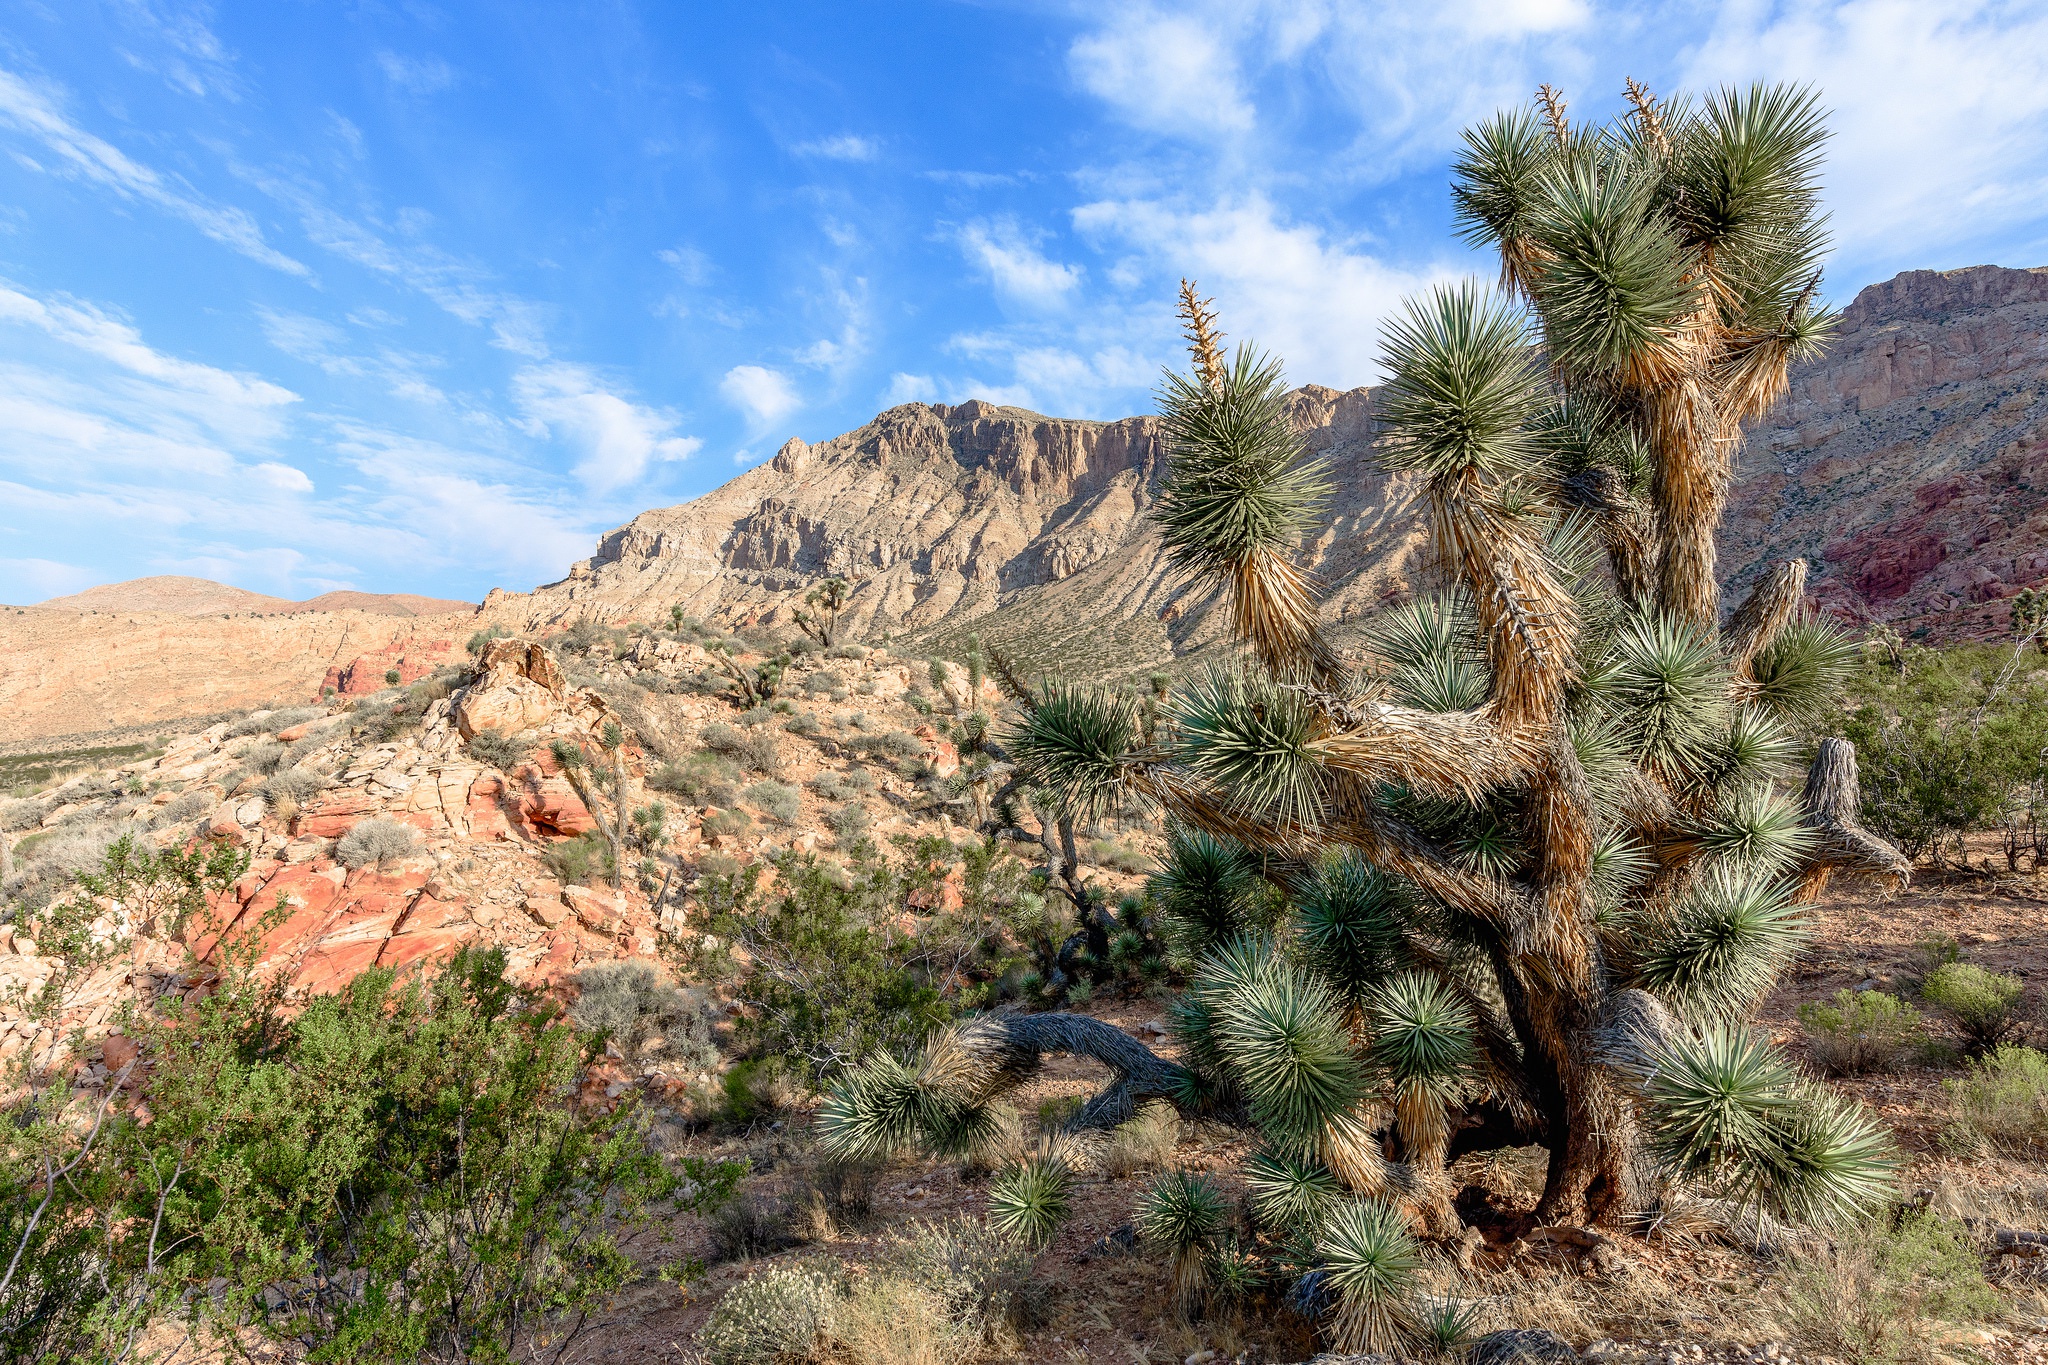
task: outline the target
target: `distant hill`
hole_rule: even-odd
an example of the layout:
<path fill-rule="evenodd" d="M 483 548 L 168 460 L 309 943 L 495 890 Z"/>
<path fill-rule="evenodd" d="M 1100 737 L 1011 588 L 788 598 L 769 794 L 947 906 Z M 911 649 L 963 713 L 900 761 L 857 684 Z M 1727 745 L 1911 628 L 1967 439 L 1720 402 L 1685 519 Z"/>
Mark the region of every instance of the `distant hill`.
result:
<path fill-rule="evenodd" d="M 49 599 L 37 605 L 47 609 L 117 613 L 161 612 L 197 616 L 221 614 L 282 615 L 313 611 L 361 611 L 376 615 L 403 617 L 442 615 L 475 610 L 472 603 L 405 593 L 383 595 L 343 589 L 298 602 L 256 593 L 198 577 L 162 575 L 97 586 L 75 594 Z"/>
<path fill-rule="evenodd" d="M 600 539 L 595 555 L 531 594 L 492 592 L 481 616 L 518 628 L 543 629 L 580 618 L 661 620 L 673 605 L 719 624 L 786 623 L 818 580 L 836 574 L 854 584 L 845 620 L 849 635 L 950 652 L 971 629 L 1029 664 L 1100 675 L 1157 666 L 1215 644 L 1224 632 L 1215 596 L 1174 577 L 1149 513 L 1166 460 L 1156 417 L 1104 422 L 1061 419 L 975 400 L 955 406 L 914 403 L 889 409 L 859 429 L 814 445 L 792 439 L 772 461 L 685 505 L 650 510 Z M 1913 271 L 1860 291 L 1823 354 L 1793 371 L 1789 395 L 1745 440 L 1719 541 L 1720 569 L 1732 599 L 1769 561 L 1807 556 L 1815 600 L 1850 620 L 1888 619 L 1922 639 L 1986 638 L 2004 631 L 2014 593 L 2048 583 L 2048 270 L 1981 266 L 1944 272 Z M 1378 473 L 1374 392 L 1306 386 L 1290 395 L 1291 413 L 1308 446 L 1331 460 L 1330 518 L 1303 550 L 1325 593 L 1325 619 L 1351 622 L 1411 588 L 1427 567 L 1426 520 L 1413 476 Z"/>

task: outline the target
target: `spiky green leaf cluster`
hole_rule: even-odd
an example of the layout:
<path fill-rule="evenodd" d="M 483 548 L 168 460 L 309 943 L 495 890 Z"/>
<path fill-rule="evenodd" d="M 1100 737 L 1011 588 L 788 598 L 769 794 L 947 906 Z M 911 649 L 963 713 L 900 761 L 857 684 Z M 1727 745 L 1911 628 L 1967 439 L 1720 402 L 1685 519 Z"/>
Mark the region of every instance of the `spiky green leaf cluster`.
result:
<path fill-rule="evenodd" d="M 1653 1149 L 1671 1173 L 1700 1183 L 1716 1194 L 1800 1224 L 1837 1224 L 1867 1216 L 1888 1201 L 1897 1164 L 1888 1133 L 1866 1111 L 1801 1080 L 1784 1057 L 1763 1038 L 1740 1028 L 1719 1026 L 1673 1040 L 1658 1057 L 1644 1085 Z"/>
<path fill-rule="evenodd" d="M 1081 820 L 1099 818 L 1119 802 L 1127 787 L 1127 755 L 1136 746 L 1140 725 L 1137 699 L 1119 690 L 1046 682 L 1036 706 L 1028 709 L 1007 738 L 1009 751 L 1025 766 L 1061 811 Z"/>
<path fill-rule="evenodd" d="M 1273 897 L 1260 874 L 1258 858 L 1241 844 L 1175 821 L 1169 825 L 1166 855 L 1149 883 L 1150 894 L 1163 913 L 1177 942 L 1186 951 L 1196 955 L 1235 935 L 1265 929 Z"/>
<path fill-rule="evenodd" d="M 1175 1169 L 1160 1173 L 1148 1186 L 1138 1201 L 1135 1222 L 1138 1233 L 1145 1240 L 1176 1252 L 1212 1250 L 1223 1232 L 1228 1218 L 1228 1204 L 1222 1189 L 1206 1175 Z"/>
<path fill-rule="evenodd" d="M 1790 884 L 1741 867 L 1724 864 L 1712 867 L 1664 914 L 1645 918 L 1638 929 L 1644 948 L 1637 972 L 1639 983 L 1689 1015 L 1702 1018 L 1729 1018 L 1751 1007 L 1810 935 L 1810 916 L 1792 901 Z"/>
<path fill-rule="evenodd" d="M 1323 463 L 1306 455 L 1287 411 L 1285 385 L 1279 361 L 1239 347 L 1217 387 L 1169 371 L 1160 394 L 1162 427 L 1173 457 L 1152 513 L 1176 562 L 1198 574 L 1226 577 L 1247 557 L 1261 551 L 1291 552 L 1316 525 L 1329 487 Z"/>
<path fill-rule="evenodd" d="M 1406 963 L 1407 955 L 1402 933 L 1412 897 L 1403 884 L 1352 853 L 1333 854 L 1297 888 L 1293 901 L 1297 949 L 1303 962 L 1348 1001 L 1355 1001 Z"/>
<path fill-rule="evenodd" d="M 991 1225 L 1008 1238 L 1034 1248 L 1046 1246 L 1065 1222 L 1070 1212 L 1072 1172 L 1069 1162 L 1057 1151 L 1035 1153 L 998 1174 L 989 1184 L 988 1215 Z"/>
<path fill-rule="evenodd" d="M 1422 1257 L 1404 1218 L 1394 1207 L 1379 1201 L 1354 1199 L 1341 1202 L 1324 1219 L 1317 1245 L 1336 1303 L 1335 1334 L 1343 1348 L 1370 1352 L 1396 1349 L 1415 1325 L 1413 1300 Z"/>
<path fill-rule="evenodd" d="M 1329 781 L 1313 748 L 1318 722 L 1312 702 L 1298 689 L 1244 669 L 1210 668 L 1173 697 L 1168 708 L 1179 734 L 1178 758 L 1188 771 L 1212 786 L 1224 803 L 1241 813 L 1286 824 L 1315 824 Z"/>

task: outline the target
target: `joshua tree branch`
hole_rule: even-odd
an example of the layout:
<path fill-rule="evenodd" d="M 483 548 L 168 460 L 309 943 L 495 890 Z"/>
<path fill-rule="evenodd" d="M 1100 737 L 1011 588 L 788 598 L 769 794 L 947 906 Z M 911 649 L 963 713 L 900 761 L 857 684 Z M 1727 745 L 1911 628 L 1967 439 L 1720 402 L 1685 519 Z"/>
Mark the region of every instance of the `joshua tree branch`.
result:
<path fill-rule="evenodd" d="M 1911 862 L 1903 853 L 1862 826 L 1855 749 L 1850 740 L 1832 737 L 1822 739 L 1801 796 L 1806 824 L 1819 835 L 1819 846 L 1812 859 L 1797 898 L 1807 902 L 1817 897 L 1835 868 L 1877 873 L 1901 886 L 1911 879 Z"/>
<path fill-rule="evenodd" d="M 1748 680 L 1754 661 L 1796 617 L 1803 603 L 1808 564 L 1801 558 L 1775 564 L 1732 615 L 1723 634 L 1734 674 L 1740 680 Z"/>
<path fill-rule="evenodd" d="M 1085 1015 L 1053 1012 L 1028 1014 L 1001 1013 L 981 1016 L 963 1027 L 956 1036 L 960 1045 L 991 1071 L 984 1094 L 989 1097 L 1023 1084 L 1036 1072 L 1046 1054 L 1087 1057 L 1113 1072 L 1112 1084 L 1089 1099 L 1068 1126 L 1075 1130 L 1112 1128 L 1129 1119 L 1143 1101 L 1154 1099 L 1173 1101 L 1188 1077 L 1180 1065 L 1162 1058 L 1112 1024 Z"/>

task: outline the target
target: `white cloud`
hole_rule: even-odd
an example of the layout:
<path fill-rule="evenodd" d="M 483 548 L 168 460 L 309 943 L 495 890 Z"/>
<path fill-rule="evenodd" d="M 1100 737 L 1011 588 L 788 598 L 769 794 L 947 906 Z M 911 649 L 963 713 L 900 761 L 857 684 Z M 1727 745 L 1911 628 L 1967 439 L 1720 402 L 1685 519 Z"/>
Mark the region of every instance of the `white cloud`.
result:
<path fill-rule="evenodd" d="M 81 591 L 101 581 L 101 576 L 89 569 L 42 558 L 0 558 L 0 601 L 10 605 L 30 605 L 54 596 L 62 596 Z"/>
<path fill-rule="evenodd" d="M 1394 267 L 1356 244 L 1337 240 L 1314 226 L 1287 221 L 1276 206 L 1257 194 L 1192 212 L 1154 201 L 1103 201 L 1083 206 L 1074 212 L 1077 228 L 1111 246 L 1143 253 L 1151 260 L 1162 299 L 1181 273 L 1196 279 L 1204 294 L 1215 298 L 1223 327 L 1233 341 L 1251 340 L 1285 358 L 1292 383 L 1313 382 L 1344 388 L 1375 381 L 1379 320 L 1395 310 L 1401 299 L 1452 272 Z"/>
<path fill-rule="evenodd" d="M 148 202 L 188 222 L 209 237 L 258 262 L 293 275 L 310 276 L 310 271 L 301 263 L 269 247 L 255 218 L 239 208 L 212 204 L 158 172 L 131 159 L 109 143 L 77 127 L 59 112 L 55 99 L 10 72 L 0 71 L 0 122 L 33 137 L 57 156 L 68 173 L 98 184 L 123 197 Z"/>
<path fill-rule="evenodd" d="M 379 68 L 390 83 L 416 95 L 428 95 L 447 89 L 455 82 L 455 72 L 445 61 L 435 57 L 409 57 L 386 50 L 378 53 L 376 58 Z"/>
<path fill-rule="evenodd" d="M 935 402 L 940 391 L 931 376 L 898 372 L 891 375 L 889 384 L 879 400 L 881 407 L 886 408 L 910 402 Z"/>
<path fill-rule="evenodd" d="M 258 316 L 267 340 L 282 353 L 316 366 L 329 375 L 369 379 L 382 385 L 391 396 L 436 406 L 447 402 L 447 395 L 427 377 L 426 371 L 440 363 L 437 358 L 403 352 L 390 347 L 380 347 L 375 355 L 352 353 L 349 335 L 343 329 L 321 319 L 259 307 Z M 375 321 L 352 312 L 349 319 L 361 325 L 373 325 Z"/>
<path fill-rule="evenodd" d="M 691 285 L 701 285 L 709 279 L 713 267 L 709 256 L 700 249 L 686 245 L 662 250 L 656 253 L 658 259 L 673 268 L 685 283 Z"/>
<path fill-rule="evenodd" d="M 679 416 L 630 401 L 607 386 L 587 367 L 561 362 L 523 368 L 514 380 L 514 397 L 525 417 L 583 452 L 573 472 L 594 492 L 609 492 L 640 481 L 653 463 L 684 460 L 702 445 L 700 438 L 675 434 Z"/>
<path fill-rule="evenodd" d="M 1062 306 L 1081 283 L 1085 272 L 1082 267 L 1049 260 L 1012 219 L 970 222 L 958 235 L 962 250 L 969 262 L 986 274 L 1000 295 L 1030 307 L 1045 309 Z"/>
<path fill-rule="evenodd" d="M 1886 267 L 1974 264 L 1946 254 L 2041 217 L 2048 194 L 2048 8 L 1978 0 L 1957 0 L 1935 5 L 1884 0 L 1829 4 L 1793 0 L 1782 5 L 1724 4 L 1711 36 L 1696 52 L 1686 81 L 1696 88 L 1761 79 L 1811 82 L 1832 114 L 1825 177 L 1834 231 L 1846 254 Z"/>
<path fill-rule="evenodd" d="M 729 370 L 720 382 L 720 392 L 758 428 L 771 426 L 801 406 L 802 401 L 789 377 L 779 371 L 757 365 L 738 365 Z"/>
<path fill-rule="evenodd" d="M 310 493 L 314 486 L 310 477 L 297 467 L 279 462 L 268 461 L 256 464 L 251 471 L 254 476 L 269 486 L 288 493 Z"/>
<path fill-rule="evenodd" d="M 1185 134 L 1241 131 L 1252 127 L 1255 112 L 1244 91 L 1232 48 L 1217 28 L 1192 15 L 1144 7 L 1111 7 L 1113 16 L 1105 27 L 1077 38 L 1069 49 L 1069 67 L 1076 81 L 1136 125 L 1154 131 Z"/>
<path fill-rule="evenodd" d="M 850 134 L 841 135 L 798 143 L 790 149 L 801 156 L 852 162 L 875 161 L 881 148 L 877 139 Z"/>

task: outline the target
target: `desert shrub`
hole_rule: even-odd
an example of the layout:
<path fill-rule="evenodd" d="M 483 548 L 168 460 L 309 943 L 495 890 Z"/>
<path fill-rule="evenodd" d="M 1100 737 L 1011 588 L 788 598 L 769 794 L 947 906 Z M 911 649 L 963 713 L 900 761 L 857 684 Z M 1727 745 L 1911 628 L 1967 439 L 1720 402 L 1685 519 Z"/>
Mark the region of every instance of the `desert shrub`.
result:
<path fill-rule="evenodd" d="M 790 1112 L 805 1098 L 805 1089 L 778 1056 L 746 1058 L 729 1068 L 722 1079 L 723 1104 L 722 1117 L 731 1123 L 745 1125 Z"/>
<path fill-rule="evenodd" d="M 290 767 L 281 769 L 263 783 L 264 800 L 274 809 L 281 810 L 295 809 L 312 796 L 325 789 L 330 779 L 325 775 L 303 767 Z"/>
<path fill-rule="evenodd" d="M 719 721 L 704 727 L 702 739 L 706 747 L 717 754 L 723 755 L 757 772 L 771 776 L 780 769 L 780 757 L 778 744 L 773 730 L 745 730 Z"/>
<path fill-rule="evenodd" d="M 1918 1011 L 1893 995 L 1877 990 L 1861 991 L 1839 990 L 1830 1003 L 1803 1003 L 1797 1011 L 1816 1065 L 1828 1076 L 1841 1076 L 1893 1070 L 1921 1034 Z"/>
<path fill-rule="evenodd" d="M 1169 1105 L 1155 1103 L 1143 1106 L 1134 1117 L 1114 1130 L 1104 1148 L 1101 1160 L 1106 1171 L 1116 1176 L 1127 1176 L 1164 1168 L 1172 1163 L 1180 1132 L 1179 1116 Z"/>
<path fill-rule="evenodd" d="M 1098 839 L 1088 845 L 1088 860 L 1099 866 L 1130 874 L 1140 874 L 1155 870 L 1155 861 L 1136 848 L 1120 840 Z"/>
<path fill-rule="evenodd" d="M 897 760 L 919 758 L 924 755 L 924 743 L 915 736 L 903 731 L 889 731 L 868 741 L 864 746 L 870 753 Z"/>
<path fill-rule="evenodd" d="M 820 1270 L 808 1266 L 782 1265 L 772 1267 L 734 1287 L 715 1305 L 697 1339 L 709 1365 L 781 1365 L 810 1359 L 822 1338 L 833 1329 L 842 1299 L 836 1284 Z"/>
<path fill-rule="evenodd" d="M 1995 1313 L 1998 1305 L 1977 1256 L 1958 1224 L 1928 1211 L 1915 1211 L 1859 1229 L 1824 1251 L 1795 1263 L 1778 1305 L 1792 1336 L 1808 1349 L 1862 1365 L 1930 1365 L 1950 1359 L 1942 1340 L 1953 1328 L 1983 1321 Z"/>
<path fill-rule="evenodd" d="M 817 733 L 821 727 L 814 714 L 806 712 L 794 716 L 784 723 L 783 728 L 788 732 L 802 736 L 809 736 Z"/>
<path fill-rule="evenodd" d="M 832 646 L 824 651 L 825 657 L 835 659 L 861 660 L 866 658 L 870 652 L 867 647 L 853 643 L 840 643 Z"/>
<path fill-rule="evenodd" d="M 850 849 L 867 838 L 872 826 L 872 819 L 866 805 L 853 801 L 827 816 L 827 824 L 838 846 L 844 849 Z"/>
<path fill-rule="evenodd" d="M 773 705 L 762 704 L 742 711 L 736 718 L 741 725 L 749 727 L 757 727 L 771 721 L 778 712 Z"/>
<path fill-rule="evenodd" d="M 920 1286 L 944 1308 L 946 1320 L 971 1333 L 970 1346 L 994 1339 L 1001 1329 L 1030 1326 L 1044 1306 L 1048 1296 L 1033 1278 L 1036 1258 L 1030 1249 L 997 1233 L 979 1220 L 956 1218 L 916 1225 L 887 1250 L 883 1264 L 885 1277 Z"/>
<path fill-rule="evenodd" d="M 729 760 L 707 751 L 700 751 L 681 764 L 665 763 L 648 777 L 648 786 L 676 795 L 693 804 L 721 806 L 730 806 L 738 797 L 739 768 Z"/>
<path fill-rule="evenodd" d="M 629 1057 L 674 1058 L 708 1070 L 718 1062 L 710 1007 L 700 996 L 667 983 L 651 965 L 640 960 L 596 964 L 577 974 L 578 998 L 569 1015 L 580 1031 L 605 1033 Z"/>
<path fill-rule="evenodd" d="M 472 633 L 465 645 L 466 652 L 474 659 L 480 659 L 487 647 L 493 640 L 510 637 L 511 632 L 503 626 L 494 626 Z"/>
<path fill-rule="evenodd" d="M 1874 651 L 1850 683 L 1851 711 L 1839 730 L 1856 744 L 1865 821 L 1914 856 L 1927 854 L 1937 862 L 1967 861 L 1961 842 L 1967 832 L 1992 828 L 2042 780 L 2044 758 L 2040 736 L 2048 731 L 2048 681 L 2019 666 L 2023 659 L 2010 647 L 1964 645 L 1936 650 L 1914 647 L 1905 650 L 1896 664 Z"/>
<path fill-rule="evenodd" d="M 286 746 L 274 740 L 257 740 L 238 747 L 234 755 L 247 771 L 267 775 L 274 772 L 280 765 Z"/>
<path fill-rule="evenodd" d="M 557 878 L 566 883 L 588 884 L 598 881 L 616 881 L 618 870 L 610 841 L 593 829 L 573 838 L 553 841 L 542 855 L 544 863 Z"/>
<path fill-rule="evenodd" d="M 1974 1050 L 1989 1050 L 2008 1040 L 2019 1028 L 2018 1007 L 2025 984 L 2016 976 L 1991 972 L 1972 964 L 1952 961 L 1933 970 L 1920 987 L 1924 1000 L 1947 1013 L 1957 1024 Z"/>
<path fill-rule="evenodd" d="M 2048 1147 L 2048 1057 L 2031 1048 L 2007 1044 L 1965 1066 L 1963 1076 L 1943 1081 L 1956 1110 L 1957 1122 L 1969 1137 L 2009 1152 L 2034 1152 Z"/>
<path fill-rule="evenodd" d="M 739 835 L 752 827 L 752 819 L 744 810 L 728 809 L 719 811 L 703 820 L 701 828 L 706 836 Z"/>
<path fill-rule="evenodd" d="M 348 723 L 344 720 L 337 720 L 309 731 L 305 736 L 289 745 L 280 761 L 279 768 L 288 768 L 300 764 L 308 756 L 328 742 L 338 730 L 343 729 Z"/>
<path fill-rule="evenodd" d="M 469 741 L 467 747 L 471 756 L 494 768 L 508 770 L 523 762 L 531 751 L 531 744 L 515 736 L 502 734 L 494 728 L 486 727 L 478 731 Z"/>
<path fill-rule="evenodd" d="M 378 816 L 357 822 L 337 843 L 335 853 L 336 859 L 351 868 L 358 868 L 402 857 L 412 852 L 416 844 L 416 831 L 410 826 Z"/>
<path fill-rule="evenodd" d="M 0 1225 L 13 1245 L 32 1202 L 23 1183 L 35 1145 L 59 1140 L 81 1163 L 44 1220 L 55 1227 L 28 1250 L 29 1263 L 0 1301 L 0 1356 L 10 1360 L 116 1360 L 131 1325 L 202 1296 L 229 1321 L 264 1323 L 278 1285 L 292 1286 L 288 1330 L 318 1361 L 509 1360 L 517 1333 L 545 1312 L 589 1312 L 634 1275 L 618 1238 L 638 1228 L 658 1198 L 708 1213 L 737 1179 L 731 1165 L 692 1160 L 671 1174 L 630 1112 L 576 1108 L 572 1082 L 583 1062 L 576 1033 L 505 980 L 503 953 L 465 951 L 429 982 L 374 969 L 287 1019 L 247 976 L 142 1037 L 152 1066 L 149 1127 L 113 1124 L 82 1154 L 76 1143 L 91 1124 L 72 1124 L 50 1094 L 0 1121 Z M 56 1269 L 57 1241 L 83 1231 L 89 1264 L 64 1287 L 74 1298 L 54 1324 L 25 1311 Z M 175 1170 L 177 1197 L 157 1202 Z"/>
<path fill-rule="evenodd" d="M 813 694 L 828 694 L 835 691 L 843 691 L 846 685 L 846 679 L 835 670 L 822 669 L 809 676 L 805 682 L 806 691 Z"/>
<path fill-rule="evenodd" d="M 628 639 L 626 631 L 609 627 L 602 622 L 589 618 L 582 618 L 572 625 L 556 639 L 556 647 L 565 652 L 584 654 L 608 659 L 615 658 L 624 648 Z"/>
<path fill-rule="evenodd" d="M 823 799 L 829 801 L 843 801 L 851 794 L 851 788 L 847 785 L 844 775 L 833 769 L 823 769 L 810 780 L 811 788 Z"/>
<path fill-rule="evenodd" d="M 37 825 L 48 813 L 49 808 L 42 801 L 26 798 L 0 801 L 0 831 L 12 832 Z"/>
<path fill-rule="evenodd" d="M 204 787 L 181 794 L 158 809 L 150 821 L 151 827 L 156 829 L 195 818 L 209 810 L 215 803 L 215 798 Z"/>
<path fill-rule="evenodd" d="M 786 825 L 795 823 L 801 813 L 800 798 L 795 788 L 772 780 L 764 780 L 748 787 L 742 795 L 746 802 L 778 822 Z"/>
<path fill-rule="evenodd" d="M 899 1275 L 883 1273 L 865 1276 L 853 1282 L 838 1312 L 834 1335 L 848 1365 L 948 1365 L 977 1356 L 983 1340 L 977 1325 L 957 1319 L 935 1286 Z"/>
<path fill-rule="evenodd" d="M 901 1053 L 962 1009 L 988 1003 L 999 980 L 1018 966 L 997 928 L 1020 900 L 1024 876 L 1012 857 L 992 853 L 970 870 L 961 911 L 925 914 L 914 936 L 894 927 L 913 897 L 926 904 L 955 851 L 941 839 L 922 840 L 900 860 L 877 856 L 842 870 L 803 853 L 785 852 L 772 860 L 778 875 L 771 895 L 758 893 L 758 869 L 744 869 L 729 878 L 707 879 L 698 892 L 715 938 L 743 950 L 754 966 L 743 974 L 728 959 L 701 959 L 702 971 L 728 981 L 743 1009 L 734 1022 L 735 1042 L 749 1057 L 785 1057 L 809 1079 L 827 1075 L 881 1047 Z"/>

